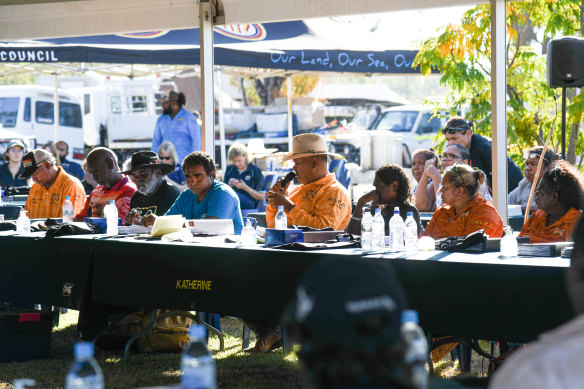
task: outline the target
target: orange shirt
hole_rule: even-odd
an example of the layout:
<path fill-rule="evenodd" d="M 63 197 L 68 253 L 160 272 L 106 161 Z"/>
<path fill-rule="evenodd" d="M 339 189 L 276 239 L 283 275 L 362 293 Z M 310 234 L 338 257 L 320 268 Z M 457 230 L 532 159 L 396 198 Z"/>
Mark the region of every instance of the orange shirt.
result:
<path fill-rule="evenodd" d="M 558 220 L 550 225 L 546 227 L 547 219 L 547 215 L 545 211 L 540 209 L 530 216 L 527 222 L 523 227 L 519 235 L 520 236 L 528 236 L 530 239 L 530 243 L 537 243 L 556 242 L 570 240 L 572 231 L 573 230 L 582 213 L 578 210 L 572 207 Z"/>
<path fill-rule="evenodd" d="M 429 236 L 435 239 L 440 239 L 448 237 L 461 237 L 482 229 L 492 238 L 500 238 L 503 233 L 503 222 L 496 209 L 478 193 L 457 216 L 454 207 L 447 204 L 438 209 L 434 214 L 425 231 L 423 236 Z"/>
<path fill-rule="evenodd" d="M 73 205 L 73 213 L 74 215 L 82 209 L 85 201 L 85 191 L 80 181 L 76 178 L 68 174 L 59 166 L 56 180 L 48 189 L 35 182 L 30 190 L 28 198 L 25 205 L 25 210 L 28 211 L 28 217 L 32 219 L 45 218 L 57 218 L 62 217 L 62 206 L 68 194 Z"/>
<path fill-rule="evenodd" d="M 339 231 L 344 230 L 350 221 L 351 213 L 351 202 L 348 194 L 346 190 L 335 178 L 335 174 L 331 173 L 322 178 L 309 184 L 300 186 L 295 188 L 288 197 L 296 206 L 287 215 L 287 219 L 288 225 L 306 226 L 316 228 L 322 228 L 331 227 Z M 274 228 L 275 224 L 275 215 L 278 211 L 269 205 L 266 210 L 266 217 L 268 228 Z"/>

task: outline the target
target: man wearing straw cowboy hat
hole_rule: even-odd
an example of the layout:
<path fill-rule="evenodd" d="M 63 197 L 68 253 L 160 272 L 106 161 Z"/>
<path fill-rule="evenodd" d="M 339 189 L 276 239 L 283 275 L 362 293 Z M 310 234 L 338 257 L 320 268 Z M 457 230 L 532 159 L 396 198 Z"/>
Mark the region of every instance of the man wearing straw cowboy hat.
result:
<path fill-rule="evenodd" d="M 269 204 L 266 211 L 266 218 L 268 227 L 274 227 L 274 221 L 278 206 L 283 205 L 289 225 L 299 225 L 317 228 L 331 227 L 337 230 L 344 230 L 350 221 L 351 213 L 351 202 L 345 187 L 337 181 L 333 173 L 328 173 L 328 160 L 327 155 L 337 155 L 328 152 L 325 140 L 320 134 L 302 134 L 294 137 L 292 151 L 284 157 L 282 161 L 293 160 L 294 164 L 293 168 L 299 181 L 302 185 L 296 188 L 286 198 L 286 191 L 289 185 L 281 186 L 281 179 L 272 187 L 267 194 Z"/>

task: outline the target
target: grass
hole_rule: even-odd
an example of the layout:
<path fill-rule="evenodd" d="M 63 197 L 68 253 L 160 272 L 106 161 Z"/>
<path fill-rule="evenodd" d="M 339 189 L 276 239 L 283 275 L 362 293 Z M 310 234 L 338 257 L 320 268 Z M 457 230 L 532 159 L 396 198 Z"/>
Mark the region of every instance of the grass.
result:
<path fill-rule="evenodd" d="M 222 328 L 225 335 L 225 351 L 219 351 L 219 340 L 215 337 L 210 338 L 210 348 L 216 357 L 218 388 L 310 388 L 309 382 L 302 370 L 294 352 L 285 355 L 279 350 L 264 355 L 249 355 L 241 352 L 241 325 L 238 320 L 231 318 L 222 318 Z M 13 388 L 12 382 L 16 378 L 32 378 L 36 380 L 38 388 L 63 388 L 66 374 L 73 360 L 73 346 L 79 339 L 76 330 L 78 311 L 69 310 L 67 314 L 61 315 L 59 327 L 54 328 L 52 332 L 50 358 L 20 362 L 0 363 L 0 389 Z M 123 351 L 96 350 L 96 358 L 104 373 L 106 388 L 131 388 L 178 384 L 180 380 L 180 354 L 144 354 L 132 353 L 129 362 L 123 362 Z M 462 375 L 458 368 L 458 363 L 450 361 L 447 357 L 435 366 L 436 376 L 447 378 Z M 473 353 L 471 376 L 486 376 L 487 363 L 480 357 Z M 253 334 L 249 344 L 254 345 Z"/>

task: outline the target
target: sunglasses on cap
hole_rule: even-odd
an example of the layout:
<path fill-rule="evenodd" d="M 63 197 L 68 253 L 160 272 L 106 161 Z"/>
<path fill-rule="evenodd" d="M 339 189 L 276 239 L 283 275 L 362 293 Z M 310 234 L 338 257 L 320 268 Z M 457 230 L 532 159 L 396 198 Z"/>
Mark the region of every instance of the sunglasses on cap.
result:
<path fill-rule="evenodd" d="M 443 134 L 454 134 L 458 132 L 465 132 L 471 129 L 467 128 L 445 128 L 441 130 Z"/>

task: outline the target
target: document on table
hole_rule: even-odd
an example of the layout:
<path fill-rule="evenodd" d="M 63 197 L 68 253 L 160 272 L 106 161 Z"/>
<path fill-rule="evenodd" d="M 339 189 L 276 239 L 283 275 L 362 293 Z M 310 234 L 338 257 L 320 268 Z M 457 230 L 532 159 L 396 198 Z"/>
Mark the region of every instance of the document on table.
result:
<path fill-rule="evenodd" d="M 157 217 L 153 226 L 151 236 L 160 236 L 175 232 L 180 231 L 184 224 L 184 219 L 182 215 L 169 215 L 167 216 L 161 216 Z"/>

